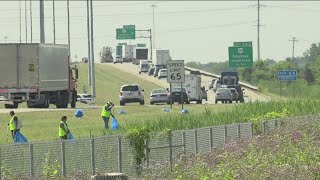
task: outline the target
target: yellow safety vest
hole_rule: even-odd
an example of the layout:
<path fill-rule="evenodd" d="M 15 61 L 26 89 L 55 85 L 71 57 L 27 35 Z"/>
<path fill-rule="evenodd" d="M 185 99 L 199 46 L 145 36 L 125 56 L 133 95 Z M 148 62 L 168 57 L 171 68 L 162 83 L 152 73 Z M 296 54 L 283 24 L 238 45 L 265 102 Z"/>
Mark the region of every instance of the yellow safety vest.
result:
<path fill-rule="evenodd" d="M 61 121 L 59 125 L 59 137 L 61 137 L 67 135 L 68 131 L 68 127 L 67 124 L 62 121 Z M 62 124 L 63 122 L 65 130 L 60 127 L 61 122 Z"/>
<path fill-rule="evenodd" d="M 108 111 L 104 109 L 108 106 L 110 106 L 109 101 L 107 104 L 103 106 L 101 114 L 102 117 L 110 117 L 111 111 L 110 110 Z"/>
<path fill-rule="evenodd" d="M 12 116 L 12 117 L 9 122 L 9 130 L 15 130 L 14 117 L 17 115 Z"/>

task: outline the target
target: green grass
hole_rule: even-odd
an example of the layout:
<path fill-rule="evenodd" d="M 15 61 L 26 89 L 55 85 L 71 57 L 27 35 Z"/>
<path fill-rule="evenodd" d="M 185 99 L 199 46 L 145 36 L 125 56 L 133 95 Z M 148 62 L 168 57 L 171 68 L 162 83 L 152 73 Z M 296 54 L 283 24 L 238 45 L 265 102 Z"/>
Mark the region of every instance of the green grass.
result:
<path fill-rule="evenodd" d="M 114 107 L 114 113 L 121 127 L 120 131 L 105 131 L 103 127 L 103 122 L 100 116 L 101 108 L 93 109 L 83 109 L 85 117 L 79 119 L 74 117 L 73 111 L 68 110 L 64 111 L 38 112 L 32 112 L 18 113 L 18 117 L 22 119 L 24 126 L 21 132 L 31 141 L 50 140 L 54 140 L 58 138 L 58 128 L 61 116 L 65 115 L 69 117 L 68 122 L 70 128 L 75 138 L 87 137 L 91 135 L 96 136 L 115 133 L 124 133 L 133 128 L 147 127 L 154 132 L 161 131 L 165 129 L 177 130 L 184 129 L 190 129 L 204 127 L 250 121 L 256 122 L 264 119 L 281 118 L 292 116 L 311 114 L 315 114 L 320 112 L 320 101 L 285 101 L 263 102 L 257 102 L 238 105 L 227 104 L 215 105 L 188 105 L 184 107 L 189 110 L 190 114 L 180 114 L 181 106 L 176 104 L 168 113 L 162 111 L 163 108 L 171 109 L 168 105 L 148 106 L 131 105 L 123 107 Z M 11 142 L 10 133 L 0 133 L 0 143 L 6 143 Z M 1 119 L 8 120 L 11 118 L 6 113 Z M 124 110 L 129 114 L 118 114 L 119 110 Z M 0 129 L 2 132 L 6 132 L 6 126 L 2 126 Z"/>

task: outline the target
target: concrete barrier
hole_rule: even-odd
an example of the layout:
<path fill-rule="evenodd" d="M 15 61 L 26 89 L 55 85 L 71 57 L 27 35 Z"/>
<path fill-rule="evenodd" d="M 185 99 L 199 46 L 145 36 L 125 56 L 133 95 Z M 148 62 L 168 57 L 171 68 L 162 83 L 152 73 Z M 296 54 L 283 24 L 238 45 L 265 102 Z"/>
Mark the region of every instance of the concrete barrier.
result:
<path fill-rule="evenodd" d="M 215 78 L 219 78 L 222 76 L 215 74 L 204 71 L 193 68 L 187 67 L 185 67 L 185 70 L 190 71 L 198 71 L 202 74 L 201 75 L 212 77 Z M 252 85 L 239 81 L 239 84 L 242 86 L 252 90 L 258 91 L 260 89 L 257 87 Z"/>

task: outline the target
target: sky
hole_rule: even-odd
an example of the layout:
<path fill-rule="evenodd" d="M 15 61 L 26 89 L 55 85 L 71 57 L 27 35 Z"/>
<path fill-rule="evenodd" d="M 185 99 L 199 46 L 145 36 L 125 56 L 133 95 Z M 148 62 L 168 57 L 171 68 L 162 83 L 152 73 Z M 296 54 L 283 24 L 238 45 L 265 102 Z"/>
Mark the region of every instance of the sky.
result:
<path fill-rule="evenodd" d="M 130 44 L 145 43 L 150 46 L 149 39 L 121 40 L 116 40 L 116 29 L 125 25 L 134 24 L 137 30 L 145 30 L 150 29 L 154 30 L 155 49 L 169 49 L 173 60 L 184 60 L 188 62 L 195 61 L 203 63 L 228 61 L 228 47 L 232 46 L 233 42 L 246 41 L 252 41 L 254 61 L 257 59 L 257 1 L 103 1 L 99 1 L 93 1 L 94 27 L 94 43 L 95 61 L 100 62 L 99 53 L 103 46 L 111 46 L 115 50 L 117 43 L 126 43 Z M 311 44 L 320 42 L 320 2 L 314 1 L 260 1 L 261 6 L 260 13 L 260 59 L 267 59 L 282 60 L 292 56 L 293 47 L 292 38 L 294 37 L 299 41 L 295 41 L 294 56 L 302 56 Z M 70 3 L 70 39 L 71 56 L 73 61 L 80 61 L 82 57 L 87 57 L 88 53 L 86 1 L 72 1 Z M 0 43 L 20 43 L 20 20 L 19 1 L 1 1 L 0 12 Z M 55 0 L 55 12 L 56 44 L 67 44 L 67 2 Z M 25 1 L 21 0 L 21 39 L 22 43 L 31 42 L 30 0 L 28 1 L 25 13 Z M 45 37 L 46 43 L 53 43 L 53 18 L 52 1 L 45 0 Z M 40 42 L 39 1 L 32 1 L 32 42 Z M 152 4 L 156 4 L 154 11 L 154 22 Z"/>

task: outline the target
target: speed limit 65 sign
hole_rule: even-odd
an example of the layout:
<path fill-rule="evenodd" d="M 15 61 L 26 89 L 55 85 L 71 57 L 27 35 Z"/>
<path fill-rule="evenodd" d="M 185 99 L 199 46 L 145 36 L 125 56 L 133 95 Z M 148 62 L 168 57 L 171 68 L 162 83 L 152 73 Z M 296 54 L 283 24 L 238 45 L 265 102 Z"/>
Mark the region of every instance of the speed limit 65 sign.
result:
<path fill-rule="evenodd" d="M 185 75 L 184 64 L 184 60 L 173 60 L 171 61 L 167 61 L 167 82 L 170 83 L 181 83 L 185 82 Z"/>

